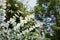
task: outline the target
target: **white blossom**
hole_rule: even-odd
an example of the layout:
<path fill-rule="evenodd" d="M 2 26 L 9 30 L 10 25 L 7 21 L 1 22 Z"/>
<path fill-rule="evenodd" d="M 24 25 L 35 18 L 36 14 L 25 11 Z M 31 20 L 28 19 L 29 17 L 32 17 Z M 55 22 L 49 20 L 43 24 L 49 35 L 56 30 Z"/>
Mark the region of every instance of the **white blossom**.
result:
<path fill-rule="evenodd" d="M 31 15 L 28 15 L 24 18 L 28 21 L 30 21 L 30 19 L 34 19 L 34 14 L 29 14 Z"/>
<path fill-rule="evenodd" d="M 20 29 L 20 23 L 18 23 L 14 28 L 14 30 Z"/>
<path fill-rule="evenodd" d="M 20 25 L 23 26 L 25 22 L 23 21 L 25 20 L 20 20 Z"/>
<path fill-rule="evenodd" d="M 23 17 L 20 17 L 20 20 L 23 20 Z"/>
<path fill-rule="evenodd" d="M 29 27 L 29 31 L 33 30 L 32 26 L 30 29 Z"/>
<path fill-rule="evenodd" d="M 15 22 L 15 19 L 11 18 L 10 17 L 10 21 L 11 23 Z"/>
<path fill-rule="evenodd" d="M 24 23 L 27 23 L 27 20 L 24 20 Z"/>
<path fill-rule="evenodd" d="M 20 17 L 18 15 L 14 14 L 16 17 Z"/>

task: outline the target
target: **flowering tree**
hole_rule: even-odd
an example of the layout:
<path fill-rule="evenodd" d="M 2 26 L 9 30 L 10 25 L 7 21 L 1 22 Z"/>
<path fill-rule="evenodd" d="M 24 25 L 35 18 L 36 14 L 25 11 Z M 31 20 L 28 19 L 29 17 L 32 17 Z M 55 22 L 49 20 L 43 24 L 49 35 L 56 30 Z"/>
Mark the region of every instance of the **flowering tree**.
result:
<path fill-rule="evenodd" d="M 5 12 L 6 10 L 5 14 L 6 14 L 4 22 L 1 24 L 0 30 L 1 34 L 0 33 L 1 37 L 1 40 L 41 40 L 39 39 L 44 40 L 45 39 L 45 35 L 43 31 L 42 33 L 43 29 L 43 24 L 45 23 L 35 19 L 35 13 L 34 12 L 30 12 L 26 11 L 26 9 L 24 5 L 22 3 L 15 0 L 6 0 L 6 7 Z M 42 35 L 41 36 L 41 34 L 42 34 Z"/>

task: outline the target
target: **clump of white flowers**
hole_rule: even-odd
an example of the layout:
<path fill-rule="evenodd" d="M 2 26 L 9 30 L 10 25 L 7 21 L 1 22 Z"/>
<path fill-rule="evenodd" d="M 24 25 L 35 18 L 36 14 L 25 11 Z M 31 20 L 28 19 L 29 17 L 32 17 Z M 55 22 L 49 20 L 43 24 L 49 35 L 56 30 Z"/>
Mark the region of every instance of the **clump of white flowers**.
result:
<path fill-rule="evenodd" d="M 35 37 L 34 36 L 31 36 L 32 38 L 31 40 L 32 40 L 37 37 L 37 39 L 40 39 L 43 40 L 46 37 L 44 36 L 44 32 L 42 33 L 42 36 L 40 35 L 40 33 L 39 33 L 40 31 L 38 29 L 36 29 L 36 24 L 38 26 L 38 28 L 40 28 L 40 26 L 43 26 L 43 23 L 41 22 L 39 23 L 39 22 L 36 23 L 34 21 L 35 20 L 35 17 L 34 17 L 35 15 L 33 14 L 27 15 L 24 20 L 22 16 L 18 18 L 20 18 L 20 23 L 16 23 L 16 19 L 14 15 L 13 18 L 10 18 L 10 20 L 0 25 L 3 26 L 4 28 L 3 28 L 4 31 L 3 32 L 6 32 L 4 33 L 5 36 L 5 33 L 7 33 L 7 36 L 6 37 L 8 38 L 8 40 L 14 39 L 13 38 L 16 40 L 16 39 L 18 39 L 18 40 L 22 40 L 23 38 L 27 40 L 26 38 L 24 38 L 25 36 L 28 38 L 30 38 L 30 36 L 29 37 L 27 37 L 29 35 L 25 33 L 29 33 L 32 32 L 34 29 L 36 29 L 36 31 L 38 31 L 38 33 L 36 32 L 36 34 L 33 35 L 36 35 Z M 27 29 L 24 30 L 22 30 L 22 32 L 20 32 L 21 31 L 21 26 L 23 29 L 24 27 L 28 27 Z M 13 29 L 10 29 L 9 26 L 11 26 L 10 24 L 12 24 L 13 27 Z M 34 23 L 35 25 L 31 25 L 31 23 Z M 38 38 L 39 36 L 40 35 L 41 38 Z M 10 37 L 10 35 L 12 36 Z M 26 24 L 28 24 L 26 25 Z M 7 28 L 5 29 L 5 28 Z M 13 35 L 15 35 L 13 36 Z M 33 19 L 34 19 L 34 20 Z M 38 24 L 37 24 L 38 23 Z M 38 25 L 39 25 L 39 26 Z M 12 32 L 12 33 L 11 33 Z M 39 34 L 38 33 L 39 33 Z M 30 34 L 29 34 L 30 35 Z M 24 35 L 24 36 L 23 35 Z M 27 36 L 26 36 L 27 35 Z M 8 37 L 7 36 L 8 36 Z M 22 36 L 23 36 L 23 37 Z M 17 38 L 16 38 L 17 37 Z"/>
<path fill-rule="evenodd" d="M 0 15 L 1 19 L 0 17 L 0 22 L 2 22 L 0 25 L 0 30 L 1 34 L 0 32 L 1 38 L 1 40 L 23 40 L 23 38 L 26 40 L 35 40 L 33 39 L 40 40 L 38 39 L 44 40 L 45 39 L 45 35 L 43 31 L 40 30 L 43 30 L 44 25 L 43 27 L 44 22 L 40 22 L 40 21 L 35 19 L 35 13 L 29 14 L 28 12 L 27 14 L 29 15 L 24 16 L 26 17 L 20 16 L 19 16 L 16 14 L 14 14 L 12 18 L 8 19 L 10 20 L 6 22 L 4 22 L 5 18 L 5 14 L 6 4 L 5 2 L 7 1 L 3 0 L 5 1 L 0 0 L 1 1 L 3 2 L 0 2 L 0 7 L 2 4 L 2 8 L 0 10 Z M 25 14 L 19 10 L 18 11 L 17 13 L 19 14 L 20 13 Z M 19 20 L 16 18 L 20 18 L 18 19 L 20 20 L 18 24 L 16 21 L 17 20 Z M 10 9 L 9 12 L 13 13 L 12 9 L 11 11 Z M 12 6 L 9 4 L 7 4 L 7 6 Z M 19 5 L 15 4 L 16 7 L 19 7 L 17 6 Z M 42 35 L 41 36 L 41 34 L 42 34 Z"/>

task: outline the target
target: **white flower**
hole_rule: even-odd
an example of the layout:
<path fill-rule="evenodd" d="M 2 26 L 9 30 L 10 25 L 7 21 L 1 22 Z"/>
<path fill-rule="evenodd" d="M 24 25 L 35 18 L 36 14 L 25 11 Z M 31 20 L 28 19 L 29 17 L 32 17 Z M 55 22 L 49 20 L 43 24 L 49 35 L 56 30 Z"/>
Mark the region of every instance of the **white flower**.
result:
<path fill-rule="evenodd" d="M 15 19 L 11 18 L 10 17 L 10 21 L 11 23 L 15 22 Z"/>
<path fill-rule="evenodd" d="M 22 31 L 22 34 L 25 34 L 25 31 Z"/>
<path fill-rule="evenodd" d="M 16 17 L 20 17 L 18 15 L 14 14 Z"/>
<path fill-rule="evenodd" d="M 23 20 L 23 18 L 24 17 L 20 16 L 20 20 Z"/>
<path fill-rule="evenodd" d="M 12 25 L 15 26 L 16 26 L 16 22 L 13 22 Z"/>
<path fill-rule="evenodd" d="M 23 26 L 24 24 L 24 20 L 20 20 L 20 25 Z"/>
<path fill-rule="evenodd" d="M 12 10 L 8 10 L 12 13 L 15 11 Z"/>
<path fill-rule="evenodd" d="M 20 23 L 18 23 L 14 28 L 14 30 L 20 29 Z"/>
<path fill-rule="evenodd" d="M 7 23 L 10 23 L 10 21 L 7 21 Z"/>
<path fill-rule="evenodd" d="M 25 17 L 25 20 L 28 21 L 28 19 L 29 18 Z"/>
<path fill-rule="evenodd" d="M 25 20 L 30 21 L 32 17 L 33 20 L 34 18 L 34 14 L 29 14 L 31 15 L 27 15 L 25 18 Z"/>
<path fill-rule="evenodd" d="M 29 31 L 33 30 L 32 26 L 30 29 L 29 27 Z"/>
<path fill-rule="evenodd" d="M 34 18 L 34 14 L 32 14 L 28 16 L 31 18 Z"/>
<path fill-rule="evenodd" d="M 27 20 L 24 20 L 24 23 L 27 23 Z"/>
<path fill-rule="evenodd" d="M 35 28 L 34 24 L 32 27 Z"/>
<path fill-rule="evenodd" d="M 21 34 L 17 34 L 18 38 L 20 35 Z"/>
<path fill-rule="evenodd" d="M 28 28 L 27 30 L 26 28 L 25 32 L 29 32 Z"/>
<path fill-rule="evenodd" d="M 14 17 L 13 15 L 13 19 L 16 19 L 15 15 Z"/>
<path fill-rule="evenodd" d="M 23 12 L 19 10 L 17 11 L 23 14 Z"/>

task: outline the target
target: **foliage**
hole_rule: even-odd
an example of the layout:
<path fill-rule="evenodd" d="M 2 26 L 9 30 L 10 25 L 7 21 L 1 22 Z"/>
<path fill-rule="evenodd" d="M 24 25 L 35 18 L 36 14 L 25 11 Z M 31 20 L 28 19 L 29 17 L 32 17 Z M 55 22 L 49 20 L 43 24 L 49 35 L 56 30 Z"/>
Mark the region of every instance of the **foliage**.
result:
<path fill-rule="evenodd" d="M 60 3 L 59 5 L 60 1 L 60 0 L 37 0 L 37 4 L 38 4 L 35 8 L 36 19 L 37 17 L 39 21 L 40 20 L 42 19 L 44 21 L 44 20 L 48 21 L 49 20 L 46 20 L 47 17 L 51 18 L 52 14 L 54 17 L 53 16 L 53 20 L 55 16 L 55 19 L 56 17 L 55 22 L 52 22 L 56 24 L 52 25 L 52 27 L 50 26 L 48 26 L 48 28 L 51 27 L 53 29 L 54 33 L 53 32 L 54 36 L 50 37 L 52 36 L 49 37 L 51 40 L 59 40 L 60 38 L 60 36 L 58 34 L 60 33 L 59 29 L 60 31 L 60 8 L 59 10 L 60 6 Z M 44 22 L 46 23 L 48 23 L 49 22 Z M 49 36 L 48 34 L 47 38 L 48 36 Z M 40 19 L 39 20 L 39 18 L 40 18 Z M 45 18 L 46 19 L 44 19 L 44 18 Z M 50 23 L 51 23 L 51 22 L 50 21 Z M 49 24 L 47 24 L 47 25 L 48 25 Z M 55 26 L 54 27 L 54 25 L 55 25 Z M 49 32 L 50 32 L 50 31 L 49 30 Z"/>

